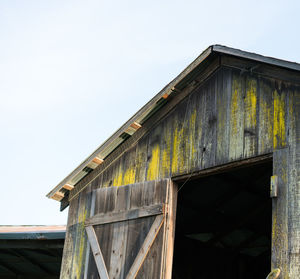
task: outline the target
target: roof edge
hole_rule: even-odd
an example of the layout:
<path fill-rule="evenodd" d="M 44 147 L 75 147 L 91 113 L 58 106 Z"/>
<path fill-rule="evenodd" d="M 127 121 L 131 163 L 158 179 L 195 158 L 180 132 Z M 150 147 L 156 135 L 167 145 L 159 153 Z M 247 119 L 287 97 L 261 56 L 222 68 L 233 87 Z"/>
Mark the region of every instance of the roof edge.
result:
<path fill-rule="evenodd" d="M 210 46 L 212 47 L 212 51 L 214 52 L 235 56 L 241 58 L 243 58 L 257 61 L 263 63 L 279 67 L 286 68 L 291 70 L 300 71 L 300 64 L 296 62 L 291 62 L 286 60 L 265 56 L 258 54 L 228 47 L 221 45 L 215 44 L 217 45 Z"/>
<path fill-rule="evenodd" d="M 214 53 L 234 56 L 239 58 L 253 60 L 258 62 L 296 71 L 300 71 L 300 64 L 279 59 L 265 56 L 232 48 L 217 44 L 210 46 L 206 49 L 190 64 L 176 77 L 149 101 L 102 144 L 76 168 L 45 196 L 60 201 L 64 198 L 66 193 L 72 190 L 78 181 L 79 181 L 88 174 L 87 168 L 91 171 L 104 161 L 105 159 L 110 153 L 127 139 L 126 135 L 129 136 L 133 135 L 143 124 L 143 120 L 152 115 L 157 105 L 166 100 L 172 93 L 176 91 L 176 86 L 180 84 L 186 77 L 209 57 Z"/>
<path fill-rule="evenodd" d="M 111 146 L 112 142 L 115 141 L 117 142 L 117 146 L 123 142 L 120 142 L 120 137 L 123 133 L 127 131 L 130 126 L 134 123 L 138 123 L 148 115 L 152 110 L 160 99 L 166 99 L 170 95 L 176 90 L 176 85 L 180 82 L 191 72 L 203 62 L 206 58 L 210 56 L 212 52 L 212 46 L 210 46 L 206 49 L 190 64 L 175 78 L 148 102 L 136 113 L 124 124 L 114 133 L 102 144 L 88 157 L 83 161 L 65 178 L 45 196 L 49 198 L 55 199 L 60 201 L 63 197 L 64 194 L 56 196 L 64 187 L 65 185 L 69 185 L 74 186 L 70 182 L 75 176 L 79 175 L 81 171 L 104 151 Z M 106 158 L 100 158 L 102 161 Z"/>

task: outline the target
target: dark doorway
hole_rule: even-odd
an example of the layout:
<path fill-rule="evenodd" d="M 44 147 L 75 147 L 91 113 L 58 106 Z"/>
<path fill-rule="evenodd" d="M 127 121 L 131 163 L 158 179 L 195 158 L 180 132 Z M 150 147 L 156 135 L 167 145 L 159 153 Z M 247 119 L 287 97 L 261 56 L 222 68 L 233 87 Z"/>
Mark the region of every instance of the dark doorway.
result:
<path fill-rule="evenodd" d="M 272 204 L 269 191 L 270 187 L 270 177 L 272 173 L 272 162 L 265 163 L 246 167 L 189 181 L 179 186 L 176 225 L 173 267 L 172 279 L 217 279 L 221 278 L 232 279 L 265 278 L 270 271 L 271 253 L 271 224 Z"/>

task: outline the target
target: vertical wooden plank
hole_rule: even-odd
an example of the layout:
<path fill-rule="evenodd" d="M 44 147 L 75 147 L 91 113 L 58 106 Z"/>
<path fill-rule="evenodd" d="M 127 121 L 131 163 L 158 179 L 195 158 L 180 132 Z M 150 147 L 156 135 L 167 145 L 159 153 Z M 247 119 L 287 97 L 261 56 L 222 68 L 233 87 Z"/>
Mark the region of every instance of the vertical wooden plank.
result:
<path fill-rule="evenodd" d="M 147 136 L 145 136 L 138 142 L 136 150 L 136 167 L 135 182 L 144 182 L 146 178 L 146 174 L 147 154 L 147 146 L 148 140 Z"/>
<path fill-rule="evenodd" d="M 107 196 L 107 188 L 97 188 L 99 189 L 93 191 L 94 199 L 95 199 L 94 214 L 106 212 L 105 211 L 107 207 L 106 203 L 108 199 Z M 93 256 L 91 252 L 90 251 L 89 262 L 89 266 L 87 276 L 88 279 L 92 278 L 93 279 L 99 278 L 99 276 L 96 264 Z M 105 228 L 108 232 L 107 228 L 109 227 L 104 228 L 99 226 L 94 226 L 94 228 L 95 232 L 98 237 L 98 242 L 101 243 L 102 241 L 101 236 L 97 235 L 100 233 L 105 233 Z M 104 258 L 105 264 L 106 262 Z"/>
<path fill-rule="evenodd" d="M 82 278 L 84 271 L 85 255 L 87 244 L 87 238 L 84 225 L 84 221 L 89 217 L 90 207 L 89 201 L 88 194 L 91 188 L 90 186 L 84 189 L 79 195 L 78 214 L 76 222 L 76 239 L 75 246 L 73 252 L 72 273 L 72 277 L 77 278 Z"/>
<path fill-rule="evenodd" d="M 124 268 L 124 274 L 128 273 L 133 262 L 139 250 L 140 244 L 144 240 L 145 236 L 144 219 L 137 219 L 135 220 L 130 220 L 128 223 L 128 233 L 126 247 L 126 260 Z M 143 204 L 142 199 L 144 187 L 137 187 L 137 185 L 132 185 L 130 188 L 130 208 L 132 209 L 141 207 Z"/>
<path fill-rule="evenodd" d="M 61 268 L 60 277 L 61 279 L 66 278 L 70 278 L 72 274 L 72 270 L 73 252 L 75 244 L 76 238 L 76 225 L 78 203 L 79 201 L 77 197 L 70 202 L 68 216 L 68 220 L 64 245 L 62 261 Z"/>
<path fill-rule="evenodd" d="M 110 178 L 107 187 L 118 186 L 124 185 L 123 184 L 123 176 L 125 171 L 124 170 L 124 165 L 125 153 L 121 158 L 117 159 L 111 167 L 108 169 L 112 170 L 109 172 L 111 177 Z"/>
<path fill-rule="evenodd" d="M 277 175 L 278 179 L 278 197 L 272 199 L 272 269 L 276 268 L 280 268 L 282 272 L 282 278 L 288 278 L 288 235 L 289 234 L 288 227 L 288 159 L 289 153 L 288 149 L 280 149 L 274 151 L 273 156 L 273 175 Z"/>
<path fill-rule="evenodd" d="M 122 185 L 125 185 L 132 184 L 135 182 L 136 170 L 136 151 L 137 147 L 136 145 L 128 149 L 128 150 L 124 155 L 124 159 L 123 163 L 124 167 L 123 166 L 124 171 Z"/>
<path fill-rule="evenodd" d="M 87 243 L 86 256 L 84 272 L 84 279 L 87 279 L 88 277 L 89 270 L 90 266 L 91 257 L 92 257 L 89 243 Z M 96 197 L 95 192 L 93 188 L 93 184 L 91 184 L 90 199 L 90 213 L 89 215 L 90 217 L 94 215 L 95 209 L 95 203 Z"/>
<path fill-rule="evenodd" d="M 218 83 L 217 88 L 217 114 L 218 112 L 217 119 L 217 141 L 216 160 L 217 164 L 223 164 L 228 161 L 229 151 L 229 145 L 230 111 L 230 101 L 232 83 L 232 72 L 230 68 L 222 68 L 217 74 Z"/>
<path fill-rule="evenodd" d="M 128 221 L 124 221 L 122 222 L 117 222 L 112 224 L 113 229 L 112 244 L 110 260 L 109 278 L 119 278 L 121 279 L 126 277 L 126 274 L 124 274 L 124 268 L 126 252 L 126 248 L 128 228 Z M 116 194 L 116 201 L 115 210 L 118 211 L 126 209 L 129 209 L 130 205 L 130 190 L 129 186 L 118 187 Z"/>
<path fill-rule="evenodd" d="M 158 233 L 155 240 L 152 245 L 151 249 L 148 254 L 140 271 L 139 278 L 143 278 L 147 277 L 150 269 L 153 277 L 154 278 L 161 278 L 161 271 L 163 255 L 162 250 L 163 252 L 162 246 L 164 233 L 163 227 Z M 160 180 L 158 181 L 152 182 L 150 187 L 148 187 L 144 194 L 144 198 L 145 204 L 153 204 L 166 203 L 167 185 L 166 180 Z M 148 219 L 148 227 L 151 227 L 155 219 L 154 217 Z M 149 195 L 151 197 L 149 200 Z"/>
<path fill-rule="evenodd" d="M 209 80 L 204 87 L 205 103 L 205 107 L 203 119 L 203 132 L 202 137 L 203 135 L 202 144 L 202 164 L 201 168 L 204 169 L 215 165 L 217 141 L 216 129 L 217 127 L 216 103 L 217 79 L 215 74 Z"/>
<path fill-rule="evenodd" d="M 112 251 L 113 229 L 113 224 L 106 224 L 99 226 L 94 226 L 95 232 L 98 237 L 98 241 L 102 251 L 104 259 L 108 272 L 110 271 L 111 265 L 110 260 L 110 256 Z M 104 188 L 96 191 L 96 209 L 95 213 L 104 213 L 111 212 L 115 209 L 116 203 L 116 195 L 117 187 L 107 187 L 109 188 Z"/>
<path fill-rule="evenodd" d="M 191 112 L 191 95 L 189 94 L 180 105 L 178 109 L 178 127 L 179 131 L 178 136 L 178 173 L 182 174 L 183 173 L 187 173 L 188 171 L 189 166 L 188 161 L 190 160 L 189 156 L 190 152 L 189 137 L 188 139 L 189 131 L 188 132 L 189 124 L 189 120 Z"/>
<path fill-rule="evenodd" d="M 162 178 L 163 177 L 170 177 L 171 169 L 171 159 L 172 153 L 171 155 L 172 137 L 172 132 L 171 134 L 172 128 L 172 123 L 171 118 L 169 115 L 162 123 L 162 139 L 161 150 L 160 159 L 161 163 L 160 172 L 159 176 Z"/>
<path fill-rule="evenodd" d="M 205 99 L 205 91 L 203 86 L 201 84 L 201 86 L 197 88 L 196 92 L 197 96 L 196 108 L 197 112 L 196 120 L 198 124 L 197 126 L 196 124 L 196 132 L 197 136 L 196 140 L 196 144 L 195 148 L 196 148 L 197 155 L 196 160 L 197 158 L 195 169 L 199 170 L 202 166 L 203 152 L 204 145 L 203 147 L 203 140 L 205 133 L 205 125 L 204 127 L 205 119 L 205 110 L 206 106 Z"/>
<path fill-rule="evenodd" d="M 243 83 L 244 79 L 241 75 L 239 71 L 234 71 L 232 77 L 232 85 L 231 96 L 230 105 L 231 103 L 230 110 L 230 133 L 229 160 L 234 160 L 241 159 L 243 155 L 243 149 L 244 127 L 244 114 L 243 110 L 244 106 L 244 100 Z"/>
<path fill-rule="evenodd" d="M 155 258 L 152 257 L 152 253 L 155 248 L 153 247 L 156 243 L 153 243 L 152 247 L 139 271 L 136 278 L 149 278 L 149 270 L 151 270 L 151 276 L 153 276 L 153 278 L 160 278 L 157 275 L 155 268 L 155 261 L 158 256 L 156 253 Z M 143 186 L 142 201 L 143 206 L 147 206 L 153 204 L 155 204 L 156 198 L 157 189 L 155 181 L 146 181 Z M 145 239 L 148 234 L 151 227 L 155 219 L 154 215 L 153 217 L 146 218 L 143 220 L 141 220 L 143 229 L 141 233 L 141 237 L 140 238 L 138 252 L 140 248 Z"/>
<path fill-rule="evenodd" d="M 273 105 L 274 103 L 273 114 L 274 118 L 273 119 L 273 148 L 276 149 L 282 148 L 286 146 L 287 141 L 286 132 L 287 134 L 286 125 L 286 94 L 285 90 L 284 85 L 281 81 L 277 81 L 275 87 L 276 87 L 273 93 Z"/>
<path fill-rule="evenodd" d="M 259 78 L 259 92 L 260 90 L 259 99 L 259 115 L 258 138 L 258 153 L 261 154 L 270 153 L 273 149 L 273 106 L 272 87 L 274 87 L 274 83 L 270 80 L 263 78 Z"/>
<path fill-rule="evenodd" d="M 191 172 L 197 169 L 198 155 L 198 143 L 197 145 L 198 139 L 198 133 L 197 133 L 199 122 L 199 117 L 197 111 L 197 107 L 198 97 L 197 92 L 193 92 L 192 94 L 191 92 L 190 110 L 189 121 L 188 133 L 187 138 L 188 136 L 189 154 L 187 151 L 187 159 L 188 171 Z M 165 176 L 163 177 L 167 177 L 169 176 Z"/>
<path fill-rule="evenodd" d="M 95 191 L 94 190 L 102 187 L 103 185 L 103 173 L 100 173 L 102 174 L 98 174 L 100 175 L 96 177 L 96 179 L 91 182 L 91 191 Z M 93 194 L 94 196 L 96 195 L 94 194 Z"/>
<path fill-rule="evenodd" d="M 288 218 L 289 222 L 288 227 L 289 232 L 288 236 L 289 258 L 289 278 L 300 278 L 300 257 L 299 253 L 300 249 L 300 203 L 299 205 L 300 197 L 300 88 L 298 87 L 288 89 L 288 111 L 287 109 L 288 121 L 287 125 L 289 137 L 288 136 L 289 152 L 289 168 L 288 179 L 289 183 L 288 208 L 289 213 Z"/>
<path fill-rule="evenodd" d="M 172 273 L 173 257 L 174 251 L 175 229 L 176 219 L 177 197 L 178 187 L 169 179 L 165 184 L 167 188 L 166 195 L 166 201 L 167 207 L 164 226 L 163 230 L 164 234 L 162 247 L 163 259 L 161 275 L 161 278 L 170 279 L 172 278 Z"/>
<path fill-rule="evenodd" d="M 258 95 L 259 97 L 258 83 L 257 79 L 253 76 L 247 75 L 246 79 L 246 83 L 244 105 L 244 158 L 252 157 L 257 154 L 258 146 L 258 135 L 257 131 L 258 121 Z"/>
<path fill-rule="evenodd" d="M 181 133 L 181 128 L 183 128 L 179 124 L 178 114 L 177 111 L 173 111 L 172 114 L 172 136 L 173 134 L 172 143 L 172 154 L 171 171 L 172 175 L 178 174 L 179 165 L 179 161 L 182 159 L 179 156 L 180 141 L 182 132 Z"/>
<path fill-rule="evenodd" d="M 154 128 L 153 129 L 149 135 L 148 142 L 148 146 L 147 163 L 146 180 L 149 181 L 158 179 L 159 175 L 160 166 L 160 162 L 161 142 L 161 134 L 162 132 L 161 125 L 159 125 Z"/>

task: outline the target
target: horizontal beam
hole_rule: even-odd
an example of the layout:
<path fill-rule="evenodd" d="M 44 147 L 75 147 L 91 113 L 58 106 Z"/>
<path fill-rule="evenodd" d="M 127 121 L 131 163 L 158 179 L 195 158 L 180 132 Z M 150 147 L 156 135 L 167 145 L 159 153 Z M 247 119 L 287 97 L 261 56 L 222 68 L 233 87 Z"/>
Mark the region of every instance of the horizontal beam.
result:
<path fill-rule="evenodd" d="M 135 209 L 125 210 L 115 212 L 105 213 L 101 213 L 97 214 L 90 218 L 85 221 L 85 226 L 98 225 L 117 222 L 135 219 L 143 217 L 151 216 L 156 215 L 163 214 L 164 206 L 163 204 L 157 204 L 155 205 L 147 206 Z"/>
<path fill-rule="evenodd" d="M 230 170 L 246 167 L 271 161 L 273 157 L 272 153 L 262 155 L 258 156 L 240 160 L 241 161 L 236 161 L 221 165 L 209 168 L 196 171 L 191 173 L 175 176 L 172 177 L 172 180 L 178 183 L 184 182 L 188 179 L 189 180 L 194 180 L 203 177 L 220 173 L 226 172 Z"/>

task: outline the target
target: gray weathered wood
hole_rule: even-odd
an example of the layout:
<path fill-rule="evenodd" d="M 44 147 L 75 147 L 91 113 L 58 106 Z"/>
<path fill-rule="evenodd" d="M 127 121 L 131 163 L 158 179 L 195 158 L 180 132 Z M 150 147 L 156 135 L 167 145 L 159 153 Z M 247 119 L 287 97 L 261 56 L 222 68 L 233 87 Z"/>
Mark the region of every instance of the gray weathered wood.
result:
<path fill-rule="evenodd" d="M 126 260 L 125 255 L 126 251 L 126 247 L 128 232 L 128 221 L 127 220 L 120 222 L 115 222 L 113 225 L 113 237 L 111 247 L 112 245 L 110 259 L 109 278 L 124 278 L 124 264 Z M 129 209 L 130 205 L 130 187 L 118 187 L 116 194 L 116 204 L 115 211 L 121 210 L 125 210 Z"/>
<path fill-rule="evenodd" d="M 279 149 L 274 152 L 273 163 L 273 175 L 278 175 L 278 197 L 272 200 L 272 269 L 280 267 L 283 277 L 288 275 L 288 258 L 287 256 L 288 246 L 288 188 L 286 187 L 288 184 L 287 178 L 288 170 L 288 149 L 286 148 L 284 149 Z"/>
<path fill-rule="evenodd" d="M 155 205 L 152 205 L 134 209 L 127 210 L 123 210 L 118 212 L 102 213 L 95 215 L 85 221 L 85 226 L 96 225 L 118 222 L 135 219 L 143 217 L 151 216 L 161 214 L 163 213 L 163 204 L 159 204 Z"/>
<path fill-rule="evenodd" d="M 94 257 L 97 267 L 100 277 L 100 279 L 109 279 L 108 273 L 106 267 L 102 253 L 99 245 L 97 239 L 95 232 L 92 226 L 87 226 L 86 229 L 91 248 L 93 252 Z"/>
<path fill-rule="evenodd" d="M 163 223 L 164 217 L 163 215 L 158 215 L 155 219 L 155 220 L 144 242 L 141 247 L 139 252 L 135 260 L 126 277 L 126 279 L 131 279 L 135 278 L 149 251 L 161 227 Z"/>

